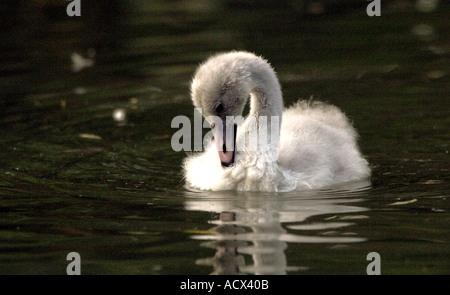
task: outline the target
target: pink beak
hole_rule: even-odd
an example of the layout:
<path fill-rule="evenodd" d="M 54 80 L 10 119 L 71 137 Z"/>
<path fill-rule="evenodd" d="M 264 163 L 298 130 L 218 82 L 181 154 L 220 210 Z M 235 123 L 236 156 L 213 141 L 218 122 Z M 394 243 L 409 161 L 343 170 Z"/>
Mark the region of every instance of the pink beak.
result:
<path fill-rule="evenodd" d="M 214 128 L 213 130 L 216 146 L 222 166 L 227 167 L 234 165 L 235 156 L 236 134 L 237 130 L 237 126 L 238 125 L 234 124 L 232 130 L 228 130 L 233 134 L 227 133 L 227 129 L 224 124 L 223 130 L 220 130 L 220 128 Z"/>

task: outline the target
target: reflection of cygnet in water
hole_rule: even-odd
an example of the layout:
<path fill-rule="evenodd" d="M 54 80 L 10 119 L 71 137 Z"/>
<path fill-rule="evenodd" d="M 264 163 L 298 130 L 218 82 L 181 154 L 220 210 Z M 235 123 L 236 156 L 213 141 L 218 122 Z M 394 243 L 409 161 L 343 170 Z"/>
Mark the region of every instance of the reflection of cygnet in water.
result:
<path fill-rule="evenodd" d="M 249 224 L 250 227 L 253 232 L 250 234 L 254 237 L 250 238 L 253 243 L 238 249 L 240 253 L 251 255 L 253 261 L 253 265 L 244 266 L 240 270 L 245 273 L 262 274 L 286 274 L 287 268 L 288 270 L 286 256 L 284 252 L 287 247 L 287 242 L 281 241 L 280 236 L 286 232 L 282 227 L 279 221 L 278 215 L 275 211 L 269 212 L 264 210 L 255 210 L 245 217 L 255 218 L 254 222 Z"/>
<path fill-rule="evenodd" d="M 249 230 L 243 224 L 244 220 L 249 221 L 246 215 L 243 220 L 239 221 L 241 213 L 226 212 L 222 212 L 219 219 L 211 222 L 219 225 L 210 230 L 216 234 L 215 241 L 204 243 L 201 246 L 217 249 L 214 258 L 199 259 L 195 262 L 200 265 L 210 265 L 214 267 L 214 272 L 211 274 L 238 274 L 242 273 L 263 274 L 285 274 L 287 268 L 286 257 L 283 251 L 287 248 L 287 244 L 277 239 L 277 234 L 285 232 L 278 222 L 272 223 L 263 221 L 267 216 L 258 217 L 259 212 L 253 212 L 251 219 L 255 219 L 258 222 L 250 225 Z M 252 256 L 253 264 L 246 265 L 245 259 L 242 254 L 246 254 Z"/>
<path fill-rule="evenodd" d="M 240 267 L 244 267 L 245 263 L 244 257 L 238 252 L 238 246 L 245 246 L 246 242 L 242 241 L 228 240 L 218 240 L 216 241 L 211 241 L 200 244 L 202 246 L 208 248 L 216 249 L 215 256 L 211 258 L 199 259 L 195 262 L 200 265 L 208 265 L 213 266 L 214 270 L 213 274 L 240 274 Z M 219 220 L 224 222 L 224 224 L 214 227 L 211 231 L 224 235 L 232 235 L 245 232 L 245 229 L 232 224 L 235 220 L 235 214 L 231 212 L 222 212 Z M 227 224 L 229 221 L 231 224 Z"/>
<path fill-rule="evenodd" d="M 200 245 L 217 250 L 215 256 L 211 258 L 199 258 L 196 264 L 213 266 L 214 270 L 213 274 L 235 274 L 239 273 L 262 274 L 285 274 L 290 271 L 308 268 L 303 266 L 288 266 L 289 259 L 285 253 L 289 243 L 350 243 L 366 241 L 357 235 L 349 236 L 330 236 L 305 234 L 298 234 L 310 230 L 319 231 L 332 229 L 336 231 L 339 227 L 353 225 L 348 223 L 323 220 L 306 224 L 300 224 L 310 217 L 331 214 L 342 214 L 366 211 L 366 208 L 348 204 L 362 201 L 361 196 L 365 195 L 365 191 L 339 189 L 338 191 L 309 191 L 301 195 L 297 193 L 273 194 L 222 192 L 186 192 L 185 209 L 192 211 L 202 211 L 219 213 L 218 217 L 207 223 L 216 225 L 206 234 L 200 233 L 192 235 L 193 239 L 206 240 Z M 366 188 L 368 182 L 364 182 L 360 188 Z M 289 227 L 284 227 L 282 223 L 289 223 Z"/>

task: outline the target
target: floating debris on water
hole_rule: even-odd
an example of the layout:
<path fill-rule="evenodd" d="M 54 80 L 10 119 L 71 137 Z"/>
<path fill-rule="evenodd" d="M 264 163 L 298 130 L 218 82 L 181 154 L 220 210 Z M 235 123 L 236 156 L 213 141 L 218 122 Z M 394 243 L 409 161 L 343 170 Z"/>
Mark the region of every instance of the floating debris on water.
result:
<path fill-rule="evenodd" d="M 417 202 L 417 199 L 410 199 L 412 200 L 403 201 L 395 202 L 387 205 L 390 205 L 388 206 L 404 205 L 413 203 Z"/>
<path fill-rule="evenodd" d="M 439 0 L 418 0 L 416 3 L 416 10 L 427 13 L 435 11 L 438 6 L 439 2 Z"/>
<path fill-rule="evenodd" d="M 84 133 L 83 133 L 79 134 L 80 139 L 81 138 L 88 139 L 98 140 L 102 140 L 102 137 L 98 136 L 99 135 Z"/>
<path fill-rule="evenodd" d="M 72 66 L 72 71 L 77 72 L 78 72 L 84 69 L 85 68 L 93 66 L 95 64 L 95 60 L 92 58 L 84 58 L 83 56 L 76 52 L 75 52 L 71 54 Z"/>
<path fill-rule="evenodd" d="M 418 37 L 420 39 L 424 41 L 430 41 L 435 38 L 435 30 L 433 26 L 426 24 L 421 24 L 414 26 L 412 29 L 412 33 Z"/>

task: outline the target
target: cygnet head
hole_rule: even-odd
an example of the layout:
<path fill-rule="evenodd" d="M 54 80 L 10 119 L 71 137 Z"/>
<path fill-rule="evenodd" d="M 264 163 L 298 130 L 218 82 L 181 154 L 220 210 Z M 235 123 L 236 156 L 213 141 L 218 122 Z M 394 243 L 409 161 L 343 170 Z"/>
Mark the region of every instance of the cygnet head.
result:
<path fill-rule="evenodd" d="M 237 116 L 242 114 L 245 104 L 250 93 L 248 82 L 250 76 L 249 69 L 249 58 L 256 59 L 257 57 L 252 54 L 244 52 L 232 52 L 230 53 L 220 54 L 212 57 L 200 65 L 195 74 L 191 86 L 191 92 L 193 103 L 197 108 L 201 108 L 205 117 L 210 116 L 216 116 L 220 117 L 229 116 Z"/>
<path fill-rule="evenodd" d="M 191 96 L 194 106 L 202 109 L 202 113 L 211 125 L 222 166 L 228 167 L 234 164 L 237 124 L 229 117 L 235 118 L 242 115 L 247 100 L 251 95 L 251 112 L 264 115 L 271 112 L 281 116 L 282 108 L 282 102 L 280 86 L 273 70 L 265 60 L 251 53 L 234 51 L 229 53 L 220 54 L 212 57 L 198 67 L 191 84 Z M 275 103 L 268 103 L 270 96 L 276 96 Z"/>

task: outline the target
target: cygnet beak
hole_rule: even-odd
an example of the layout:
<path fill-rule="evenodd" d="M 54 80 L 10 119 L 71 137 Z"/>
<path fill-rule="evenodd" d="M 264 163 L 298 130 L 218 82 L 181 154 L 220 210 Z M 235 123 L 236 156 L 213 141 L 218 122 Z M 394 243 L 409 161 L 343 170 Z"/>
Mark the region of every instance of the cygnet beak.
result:
<path fill-rule="evenodd" d="M 226 124 L 223 124 L 223 128 L 213 128 L 213 132 L 217 149 L 221 163 L 223 167 L 228 167 L 234 165 L 235 155 L 236 138 L 237 128 L 237 124 L 232 125 L 233 127 L 226 128 Z M 227 131 L 228 128 L 228 133 Z"/>

